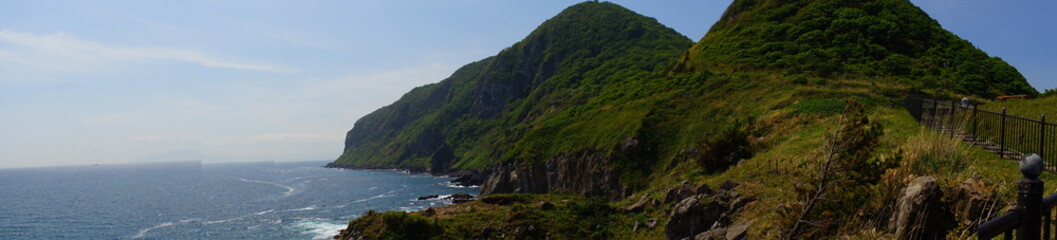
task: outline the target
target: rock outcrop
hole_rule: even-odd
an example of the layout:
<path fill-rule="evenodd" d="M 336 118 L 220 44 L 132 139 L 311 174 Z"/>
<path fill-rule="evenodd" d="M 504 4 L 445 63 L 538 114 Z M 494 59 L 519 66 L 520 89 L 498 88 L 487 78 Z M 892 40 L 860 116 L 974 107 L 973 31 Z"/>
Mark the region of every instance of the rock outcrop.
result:
<path fill-rule="evenodd" d="M 450 196 L 443 199 L 450 200 L 455 204 L 467 202 L 472 201 L 476 198 L 472 195 L 464 193 L 455 193 L 457 194 L 453 194 Z"/>
<path fill-rule="evenodd" d="M 483 172 L 475 170 L 460 170 L 452 172 L 450 170 L 448 174 L 449 175 L 456 178 L 450 182 L 464 187 L 481 186 L 487 179 L 489 175 Z"/>
<path fill-rule="evenodd" d="M 623 209 L 627 212 L 639 212 L 643 211 L 646 207 L 654 207 L 660 204 L 656 199 L 650 198 L 647 196 L 643 195 L 639 200 Z"/>
<path fill-rule="evenodd" d="M 958 185 L 955 192 L 953 207 L 954 213 L 960 223 L 966 225 L 974 227 L 980 223 L 981 218 L 990 212 L 999 210 L 995 207 L 996 201 L 994 198 L 992 190 L 988 188 L 979 176 L 974 177 L 966 180 Z"/>
<path fill-rule="evenodd" d="M 729 229 L 737 229 L 739 233 L 729 236 L 727 227 L 731 226 L 732 215 L 747 204 L 756 199 L 749 196 L 744 196 L 733 189 L 738 185 L 730 180 L 721 184 L 721 188 L 713 193 L 703 190 L 699 193 L 681 200 L 675 205 L 670 213 L 666 226 L 665 232 L 668 239 L 698 238 L 705 239 L 718 239 L 721 235 L 723 239 L 731 236 L 739 239 L 744 237 L 744 233 L 750 223 L 743 223 Z M 688 185 L 688 183 L 684 183 L 680 187 Z M 708 189 L 700 187 L 697 189 Z"/>
<path fill-rule="evenodd" d="M 890 220 L 889 231 L 894 232 L 896 239 L 944 239 L 953 218 L 945 208 L 946 204 L 941 201 L 943 193 L 935 178 L 928 176 L 923 176 L 915 179 L 903 189 L 897 203 L 895 212 Z"/>
<path fill-rule="evenodd" d="M 695 195 L 702 194 L 712 194 L 713 192 L 707 185 L 703 184 L 696 186 L 688 181 L 684 181 L 681 185 L 670 187 L 666 190 L 667 194 L 664 201 L 666 203 L 670 203 L 682 200 Z"/>
<path fill-rule="evenodd" d="M 498 193 L 546 193 L 550 192 L 565 193 L 574 193 L 586 196 L 599 196 L 614 200 L 621 199 L 626 196 L 627 187 L 619 182 L 619 174 L 611 168 L 611 160 L 610 156 L 593 151 L 580 154 L 564 154 L 552 159 L 547 160 L 542 163 L 530 163 L 523 161 L 506 164 L 497 164 L 488 178 L 482 186 L 481 195 L 488 195 Z"/>

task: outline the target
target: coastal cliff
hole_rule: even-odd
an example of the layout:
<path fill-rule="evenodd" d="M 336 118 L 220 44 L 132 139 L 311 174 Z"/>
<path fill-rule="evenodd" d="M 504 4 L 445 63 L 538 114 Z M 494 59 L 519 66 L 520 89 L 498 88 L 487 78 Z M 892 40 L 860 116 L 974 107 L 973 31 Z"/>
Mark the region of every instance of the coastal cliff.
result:
<path fill-rule="evenodd" d="M 1009 162 L 994 161 L 992 155 L 943 140 L 921 129 L 901 108 L 902 98 L 910 94 L 969 95 L 982 98 L 1003 94 L 1037 94 L 1015 68 L 949 32 L 913 4 L 902 0 L 854 1 L 819 0 L 813 1 L 735 0 L 706 36 L 695 44 L 653 20 L 611 3 L 585 2 L 571 6 L 498 55 L 465 66 L 441 82 L 414 89 L 395 103 L 361 118 L 349 132 L 344 153 L 330 166 L 416 169 L 444 175 L 457 174 L 462 180 L 482 186 L 480 200 L 410 213 L 372 213 L 351 222 L 337 239 L 406 237 L 404 229 L 429 229 L 428 238 L 544 239 L 549 238 L 590 239 L 770 239 L 782 237 L 876 239 L 903 232 L 914 223 L 889 228 L 887 220 L 928 210 L 945 229 L 928 236 L 964 233 L 1008 202 L 992 199 L 967 203 L 934 201 L 946 205 L 969 206 L 953 215 L 951 207 L 923 208 L 900 203 L 906 198 L 939 199 L 905 194 L 920 175 L 939 182 L 929 193 L 977 196 L 1013 191 L 1003 183 L 1016 178 L 1016 171 L 1002 172 Z M 855 145 L 838 151 L 840 188 L 812 189 L 830 177 L 819 177 L 828 148 L 846 142 Z M 822 227 L 802 232 L 787 233 L 800 219 L 815 219 Z M 813 192 L 833 192 L 818 208 L 804 210 Z M 951 185 L 972 179 L 972 190 Z M 991 211 L 979 210 L 982 202 L 992 205 Z"/>
<path fill-rule="evenodd" d="M 690 40 L 653 20 L 611 3 L 584 2 L 571 7 L 544 23 L 523 40 L 503 50 L 497 55 L 466 65 L 441 82 L 415 88 L 396 102 L 371 113 L 357 121 L 346 137 L 344 154 L 327 167 L 364 168 L 396 168 L 425 171 L 440 175 L 459 175 L 474 179 L 493 178 L 489 192 L 512 192 L 560 190 L 570 192 L 581 192 L 614 197 L 622 196 L 617 174 L 608 169 L 590 176 L 606 175 L 605 190 L 596 189 L 595 183 L 566 168 L 581 166 L 603 169 L 611 167 L 604 161 L 585 165 L 573 156 L 592 156 L 603 160 L 620 140 L 634 135 L 637 126 L 625 123 L 601 130 L 625 136 L 615 139 L 598 139 L 589 132 L 577 133 L 592 138 L 592 142 L 582 142 L 545 148 L 529 147 L 554 140 L 551 133 L 541 133 L 542 128 L 555 128 L 556 120 L 572 118 L 585 104 L 602 95 L 607 87 L 621 82 L 640 81 L 665 68 L 681 53 L 692 44 Z M 521 166 L 525 169 L 541 169 L 553 177 L 538 176 L 523 172 L 517 181 L 542 182 L 541 188 L 504 186 L 510 174 L 505 166 Z M 523 160 L 530 159 L 541 159 L 540 164 Z M 581 154 L 590 150 L 598 153 Z"/>

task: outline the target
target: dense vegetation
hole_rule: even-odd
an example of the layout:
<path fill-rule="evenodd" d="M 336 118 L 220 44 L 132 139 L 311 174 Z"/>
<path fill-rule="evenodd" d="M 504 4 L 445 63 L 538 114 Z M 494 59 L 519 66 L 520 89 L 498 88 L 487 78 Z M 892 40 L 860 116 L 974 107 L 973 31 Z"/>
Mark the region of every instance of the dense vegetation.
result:
<path fill-rule="evenodd" d="M 519 141 L 525 141 L 528 132 L 559 122 L 576 119 L 581 110 L 578 106 L 598 97 L 606 87 L 623 82 L 645 79 L 662 70 L 679 54 L 692 44 L 690 40 L 651 19 L 611 3 L 584 2 L 571 7 L 546 22 L 524 39 L 491 58 L 467 65 L 444 81 L 414 89 L 395 103 L 363 117 L 348 134 L 345 153 L 334 163 L 351 166 L 441 167 L 431 165 L 429 158 L 439 149 L 450 149 L 457 162 L 447 163 L 463 169 L 485 168 L 499 158 L 530 154 L 528 148 L 515 148 Z M 586 142 L 607 148 L 611 142 Z M 610 140 L 611 135 L 589 137 Z"/>
<path fill-rule="evenodd" d="M 738 0 L 733 2 L 712 29 L 672 68 L 673 72 L 701 71 L 768 71 L 831 78 L 837 77 L 854 78 L 870 77 L 926 89 L 948 89 L 958 93 L 968 93 L 988 97 L 1004 94 L 1037 94 L 1017 70 L 1001 59 L 989 56 L 966 41 L 945 30 L 919 8 L 904 0 L 855 1 L 835 0 L 799 1 L 769 0 Z"/>
<path fill-rule="evenodd" d="M 593 152 L 612 158 L 607 167 L 616 170 L 631 196 L 614 202 L 562 193 L 493 195 L 479 201 L 409 213 L 372 213 L 350 223 L 350 229 L 372 238 L 403 238 L 402 229 L 426 229 L 432 239 L 486 238 L 519 239 L 656 239 L 666 237 L 665 222 L 676 210 L 672 187 L 688 184 L 723 185 L 729 180 L 740 183 L 726 194 L 747 197 L 723 216 L 722 226 L 750 222 L 749 239 L 770 239 L 788 236 L 852 239 L 891 238 L 887 226 L 902 188 L 919 175 L 935 176 L 950 202 L 961 182 L 974 179 L 984 186 L 993 215 L 1010 202 L 1016 164 L 923 129 L 900 107 L 903 96 L 914 91 L 983 96 L 1017 93 L 1037 93 L 1012 66 L 979 50 L 946 30 L 906 0 L 854 1 L 821 0 L 812 1 L 736 0 L 709 33 L 696 45 L 653 20 L 613 4 L 588 2 L 575 5 L 543 24 L 525 39 L 491 58 L 467 65 L 442 82 L 417 88 L 398 101 L 361 119 L 349 133 L 346 152 L 335 163 L 346 165 L 480 169 L 503 163 L 539 164 L 549 158 Z M 964 237 L 985 215 L 959 218 L 969 220 L 952 225 L 948 237 Z M 826 225 L 795 233 L 788 233 L 801 218 Z M 819 191 L 827 191 L 822 201 L 808 211 L 799 211 Z M 634 211 L 625 208 L 651 198 L 657 202 Z M 825 157 L 837 143 L 846 146 L 829 158 Z M 839 170 L 825 171 L 826 161 L 833 161 Z M 627 150 L 629 139 L 636 143 L 637 152 Z M 700 204 L 722 204 L 714 198 Z M 830 187 L 813 187 L 830 180 Z"/>

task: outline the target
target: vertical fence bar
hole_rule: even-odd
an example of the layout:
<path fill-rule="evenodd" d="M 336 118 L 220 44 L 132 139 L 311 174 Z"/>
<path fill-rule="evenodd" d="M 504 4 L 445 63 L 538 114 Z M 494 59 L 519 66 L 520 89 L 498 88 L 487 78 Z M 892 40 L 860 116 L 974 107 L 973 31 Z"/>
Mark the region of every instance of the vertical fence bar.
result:
<path fill-rule="evenodd" d="M 931 126 L 933 129 L 937 129 L 937 121 L 939 109 L 939 101 L 935 100 L 932 100 L 933 104 L 933 116 L 931 120 Z"/>
<path fill-rule="evenodd" d="M 954 129 L 956 125 L 954 122 L 955 120 L 954 116 L 955 110 L 955 103 L 956 102 L 952 101 L 951 102 L 948 119 L 947 128 L 950 132 L 950 135 L 953 139 L 955 135 L 954 133 Z"/>
<path fill-rule="evenodd" d="M 972 125 L 973 123 L 972 130 L 972 138 L 974 142 L 977 140 L 977 134 L 978 136 L 977 129 L 977 123 L 978 123 L 977 119 L 978 105 L 974 104 L 973 103 L 972 109 L 973 107 L 972 118 Z"/>
<path fill-rule="evenodd" d="M 1046 129 L 1045 114 L 1042 114 L 1040 118 L 1039 129 L 1039 156 L 1043 158 L 1044 166 L 1050 164 L 1045 164 L 1045 162 L 1050 159 L 1046 157 L 1045 152 L 1045 139 L 1046 133 L 1045 131 Z"/>
<path fill-rule="evenodd" d="M 1001 116 L 1000 133 L 1000 148 L 999 152 L 1000 158 L 1004 158 L 1005 146 L 1005 135 L 1006 109 L 1004 108 L 1003 107 Z"/>

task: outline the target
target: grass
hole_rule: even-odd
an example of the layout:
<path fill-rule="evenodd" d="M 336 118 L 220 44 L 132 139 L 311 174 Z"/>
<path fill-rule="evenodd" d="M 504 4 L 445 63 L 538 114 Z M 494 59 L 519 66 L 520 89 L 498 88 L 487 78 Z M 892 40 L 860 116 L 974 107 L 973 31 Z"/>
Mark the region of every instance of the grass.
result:
<path fill-rule="evenodd" d="M 998 158 L 993 154 L 923 128 L 899 104 L 899 86 L 879 85 L 859 80 L 836 80 L 824 85 L 800 85 L 781 75 L 728 76 L 710 77 L 727 81 L 711 89 L 723 90 L 715 94 L 703 94 L 691 101 L 699 103 L 669 114 L 683 114 L 686 120 L 666 124 L 681 126 L 670 133 L 678 133 L 646 172 L 637 179 L 640 183 L 638 190 L 626 199 L 609 203 L 579 196 L 556 194 L 530 194 L 494 195 L 519 199 L 508 205 L 489 204 L 478 201 L 411 214 L 430 220 L 434 226 L 443 230 L 443 238 L 477 238 L 486 233 L 524 234 L 562 239 L 655 239 L 664 237 L 664 225 L 673 203 L 650 207 L 641 212 L 631 213 L 619 211 L 644 196 L 662 201 L 669 187 L 685 181 L 717 187 L 722 181 L 732 180 L 741 184 L 735 189 L 742 195 L 754 196 L 757 200 L 745 206 L 732 217 L 733 221 L 754 220 L 749 232 L 751 239 L 775 239 L 786 227 L 775 209 L 802 199 L 793 189 L 802 188 L 814 174 L 827 134 L 831 132 L 839 116 L 832 113 L 836 99 L 855 98 L 867 104 L 869 120 L 882 124 L 884 131 L 872 156 L 899 162 L 898 166 L 887 171 L 880 182 L 865 187 L 863 191 L 874 199 L 856 209 L 849 209 L 847 214 L 864 214 L 861 218 L 843 226 L 831 234 L 837 238 L 866 239 L 888 236 L 885 229 L 895 198 L 906 184 L 916 176 L 929 175 L 937 178 L 949 199 L 958 183 L 978 176 L 992 192 L 1000 208 L 1008 207 L 1015 198 L 1013 184 L 1020 176 L 1015 162 Z M 677 151 L 710 140 L 711 134 L 732 124 L 701 119 L 724 119 L 732 116 L 750 116 L 760 131 L 752 136 L 754 143 L 752 156 L 719 172 L 709 171 L 695 161 L 677 158 Z M 589 116 L 620 116 L 608 114 L 630 113 L 635 105 L 654 100 L 640 99 L 622 105 L 600 106 L 587 112 Z M 761 89 L 769 97 L 759 100 L 738 89 L 748 86 Z M 650 219 L 658 221 L 657 228 L 632 228 Z M 540 210 L 537 205 L 540 201 L 555 204 L 554 210 Z M 1047 173 L 1042 177 L 1044 181 L 1057 182 L 1057 176 Z M 953 234 L 964 234 L 967 228 L 963 226 Z M 534 226 L 535 230 L 526 232 L 525 226 Z M 1046 189 L 1057 189 L 1056 183 Z M 594 108 L 589 102 L 585 107 Z"/>
<path fill-rule="evenodd" d="M 980 106 L 980 109 L 997 112 L 1001 112 L 1004 107 L 1007 114 L 1025 117 L 1031 119 L 1039 119 L 1044 114 L 1048 116 L 1048 122 L 1057 122 L 1057 96 L 1050 96 L 1048 97 L 1029 99 L 1010 99 L 1002 102 L 996 101 L 985 104 Z"/>

